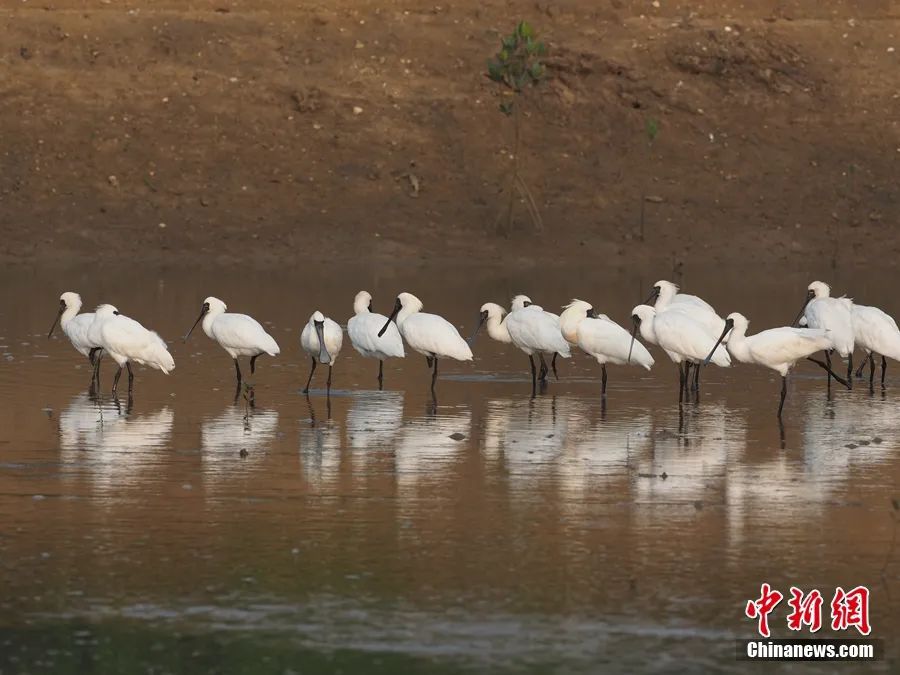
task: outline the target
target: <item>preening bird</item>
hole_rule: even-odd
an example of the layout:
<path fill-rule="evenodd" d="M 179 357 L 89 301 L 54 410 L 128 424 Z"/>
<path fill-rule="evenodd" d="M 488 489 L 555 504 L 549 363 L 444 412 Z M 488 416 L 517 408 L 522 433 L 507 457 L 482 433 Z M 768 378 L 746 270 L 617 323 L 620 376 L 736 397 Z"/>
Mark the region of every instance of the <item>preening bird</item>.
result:
<path fill-rule="evenodd" d="M 382 337 L 389 329 L 393 320 L 407 345 L 415 351 L 426 356 L 428 367 L 433 368 L 431 388 L 434 394 L 438 370 L 438 358 L 449 358 L 462 361 L 469 361 L 473 359 L 472 351 L 468 344 L 460 335 L 455 326 L 439 315 L 422 312 L 423 304 L 417 297 L 407 292 L 398 294 L 393 311 L 379 331 L 378 336 Z"/>
<path fill-rule="evenodd" d="M 131 361 L 159 370 L 168 375 L 175 367 L 174 360 L 169 352 L 165 343 L 157 333 L 147 329 L 138 322 L 126 316 L 120 314 L 114 306 L 106 304 L 97 307 L 94 314 L 94 319 L 88 331 L 89 340 L 93 334 L 98 336 L 97 341 L 104 351 L 120 366 L 114 378 L 112 393 L 116 393 L 118 384 L 123 368 L 127 367 L 129 379 L 128 390 L 132 394 L 134 377 L 131 366 Z"/>
<path fill-rule="evenodd" d="M 848 373 L 852 371 L 852 353 L 854 349 L 854 334 L 852 310 L 852 300 L 846 297 L 836 298 L 830 297 L 830 286 L 820 281 L 815 281 L 809 284 L 806 299 L 794 322 L 813 328 L 828 329 L 833 347 L 825 352 L 825 361 L 829 371 L 828 383 L 830 387 L 831 369 L 831 354 L 834 350 L 843 358 L 848 358 Z M 852 389 L 852 379 L 848 383 Z"/>
<path fill-rule="evenodd" d="M 339 324 L 323 315 L 320 311 L 315 311 L 302 330 L 300 341 L 304 351 L 311 356 L 311 370 L 303 393 L 308 393 L 310 384 L 318 362 L 328 366 L 327 391 L 330 395 L 332 379 L 332 368 L 340 352 L 343 341 L 343 332 Z"/>
<path fill-rule="evenodd" d="M 632 338 L 629 332 L 603 314 L 597 315 L 589 302 L 575 299 L 565 306 L 560 318 L 561 333 L 568 342 L 575 344 L 585 352 L 595 358 L 602 366 L 601 395 L 606 396 L 607 376 L 606 363 L 617 365 L 631 364 L 641 366 L 649 370 L 655 362 L 648 351 L 641 343 L 636 341 L 632 345 Z"/>
<path fill-rule="evenodd" d="M 268 334 L 258 322 L 248 315 L 235 313 L 226 313 L 227 305 L 219 299 L 211 296 L 204 300 L 199 317 L 184 338 L 185 343 L 198 323 L 202 322 L 202 328 L 206 335 L 215 341 L 227 352 L 234 362 L 237 380 L 237 394 L 241 390 L 242 376 L 238 361 L 238 357 L 250 357 L 251 375 L 255 373 L 255 362 L 260 355 L 267 354 L 274 357 L 280 353 L 280 348 L 272 336 Z"/>
<path fill-rule="evenodd" d="M 347 332 L 354 348 L 364 357 L 378 359 L 379 363 L 378 380 L 380 391 L 383 387 L 383 363 L 386 358 L 404 358 L 405 354 L 402 338 L 396 325 L 391 324 L 385 334 L 379 337 L 379 331 L 387 320 L 386 316 L 372 311 L 372 296 L 366 291 L 359 291 L 355 297 L 353 306 L 354 314 L 347 323 Z"/>

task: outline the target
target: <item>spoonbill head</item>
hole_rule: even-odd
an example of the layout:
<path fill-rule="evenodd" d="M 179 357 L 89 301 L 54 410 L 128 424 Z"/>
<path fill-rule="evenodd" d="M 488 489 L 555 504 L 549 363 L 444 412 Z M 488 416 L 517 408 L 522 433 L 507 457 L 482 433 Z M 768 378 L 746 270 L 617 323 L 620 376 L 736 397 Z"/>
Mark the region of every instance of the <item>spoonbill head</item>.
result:
<path fill-rule="evenodd" d="M 507 344 L 511 342 L 508 330 L 505 324 L 504 318 L 506 314 L 506 310 L 498 304 L 490 302 L 486 302 L 480 307 L 479 321 L 473 334 L 469 340 L 471 345 L 482 326 L 486 326 L 488 335 L 495 340 Z"/>
<path fill-rule="evenodd" d="M 560 324 L 560 330 L 566 341 L 573 345 L 577 344 L 577 334 L 578 328 L 585 318 L 595 318 L 596 314 L 591 304 L 582 300 L 573 299 L 568 305 L 564 306 L 559 318 Z"/>
<path fill-rule="evenodd" d="M 47 337 L 50 338 L 58 323 L 61 325 L 65 334 L 65 325 L 75 318 L 82 306 L 82 301 L 80 295 L 74 292 L 65 292 L 60 295 L 58 311 Z"/>
<path fill-rule="evenodd" d="M 185 343 L 201 320 L 204 333 L 219 344 L 234 361 L 237 383 L 235 398 L 240 394 L 242 379 L 238 358 L 242 356 L 250 358 L 251 375 L 255 373 L 255 364 L 258 357 L 264 354 L 276 357 L 280 352 L 280 348 L 272 336 L 268 334 L 257 321 L 248 315 L 236 313 L 228 313 L 226 303 L 212 295 L 204 300 L 198 318 L 183 339 Z"/>
<path fill-rule="evenodd" d="M 845 297 L 833 298 L 830 293 L 831 289 L 825 282 L 815 281 L 808 285 L 805 301 L 793 324 L 804 323 L 811 328 L 820 328 L 829 330 L 833 345 L 832 350 L 837 351 L 842 358 L 850 358 L 852 367 L 852 353 L 854 349 L 853 304 L 851 299 Z M 830 362 L 830 354 L 826 353 L 826 362 Z"/>
<path fill-rule="evenodd" d="M 532 306 L 533 304 L 531 300 L 528 296 L 521 294 L 514 296 L 511 302 L 511 310 L 509 311 L 514 311 L 526 308 Z"/>
<path fill-rule="evenodd" d="M 354 314 L 347 323 L 347 331 L 353 346 L 363 357 L 379 359 L 379 372 L 378 377 L 379 389 L 383 389 L 383 361 L 389 357 L 403 358 L 405 353 L 401 336 L 396 325 L 389 322 L 384 315 L 372 312 L 372 295 L 366 291 L 360 291 L 355 296 L 353 305 L 354 309 Z M 379 330 L 388 321 L 388 327 L 385 333 L 379 336 Z"/>

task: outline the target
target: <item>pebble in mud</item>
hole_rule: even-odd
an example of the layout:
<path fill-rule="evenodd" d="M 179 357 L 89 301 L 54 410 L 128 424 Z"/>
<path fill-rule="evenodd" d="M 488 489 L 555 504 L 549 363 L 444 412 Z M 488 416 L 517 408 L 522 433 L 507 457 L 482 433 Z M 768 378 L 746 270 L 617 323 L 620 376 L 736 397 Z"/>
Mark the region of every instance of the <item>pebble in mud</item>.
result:
<path fill-rule="evenodd" d="M 465 439 L 466 437 L 465 435 L 459 432 L 456 432 L 450 435 L 449 434 L 449 438 L 456 441 L 461 441 Z"/>

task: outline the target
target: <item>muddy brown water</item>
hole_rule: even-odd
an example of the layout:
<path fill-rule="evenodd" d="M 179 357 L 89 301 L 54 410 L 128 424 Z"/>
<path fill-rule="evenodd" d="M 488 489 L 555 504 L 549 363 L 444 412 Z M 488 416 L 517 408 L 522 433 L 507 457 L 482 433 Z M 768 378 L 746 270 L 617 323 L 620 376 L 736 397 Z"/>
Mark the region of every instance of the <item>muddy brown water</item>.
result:
<path fill-rule="evenodd" d="M 846 671 L 889 671 L 897 667 L 898 587 L 897 515 L 892 507 L 900 474 L 900 367 L 891 365 L 888 390 L 826 391 L 825 381 L 812 363 L 792 375 L 783 431 L 776 422 L 778 376 L 750 366 L 706 371 L 699 403 L 678 407 L 676 369 L 656 348 L 653 372 L 611 367 L 606 409 L 599 402 L 599 368 L 583 353 L 560 363 L 560 380 L 532 399 L 525 357 L 481 335 L 474 364 L 442 363 L 437 409 L 432 406 L 424 357 L 385 363 L 385 392 L 376 391 L 377 363 L 356 355 L 345 337 L 328 406 L 321 370 L 309 399 L 299 393 L 309 368 L 298 347 L 299 329 L 316 307 L 345 324 L 357 289 L 371 290 L 377 310 L 387 313 L 398 290 L 411 290 L 469 335 L 481 303 L 525 292 L 549 310 L 578 295 L 623 323 L 659 273 L 607 274 L 599 264 L 572 269 L 548 267 L 526 269 L 317 267 L 287 272 L 107 269 L 5 270 L 0 277 L 0 672 L 548 672 L 745 670 L 734 658 L 734 639 L 755 634 L 742 608 L 765 581 L 787 594 L 788 587 L 819 588 L 829 600 L 836 586 L 869 586 L 874 636 L 885 638 L 886 660 L 873 666 L 844 665 Z M 109 397 L 112 369 L 104 365 L 101 397 L 87 394 L 87 364 L 61 336 L 46 340 L 60 291 L 80 291 L 88 307 L 107 300 L 168 339 L 177 365 L 171 376 L 137 367 L 133 402 Z M 226 354 L 201 333 L 180 342 L 209 293 L 262 320 L 282 346 L 282 356 L 258 362 L 255 409 L 233 401 L 233 368 Z M 751 331 L 791 321 L 802 301 L 808 273 L 732 271 L 686 274 L 680 281 L 725 312 L 740 308 L 751 320 Z M 834 288 L 894 311 L 892 294 L 878 278 L 843 275 Z M 771 615 L 774 635 L 787 636 L 784 604 Z M 834 669 L 805 663 L 804 673 Z"/>

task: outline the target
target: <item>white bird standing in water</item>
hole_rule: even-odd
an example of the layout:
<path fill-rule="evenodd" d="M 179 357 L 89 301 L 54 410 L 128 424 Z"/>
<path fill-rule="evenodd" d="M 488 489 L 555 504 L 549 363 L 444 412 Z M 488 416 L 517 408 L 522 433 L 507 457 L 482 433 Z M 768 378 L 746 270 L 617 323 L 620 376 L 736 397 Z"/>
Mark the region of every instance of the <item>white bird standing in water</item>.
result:
<path fill-rule="evenodd" d="M 97 307 L 94 314 L 94 319 L 88 331 L 89 340 L 97 336 L 97 341 L 104 351 L 110 355 L 119 367 L 114 379 L 112 394 L 116 393 L 118 384 L 123 368 L 127 367 L 129 379 L 128 390 L 132 394 L 134 377 L 131 366 L 132 361 L 161 371 L 168 375 L 175 367 L 174 360 L 168 350 L 166 344 L 156 332 L 147 329 L 138 322 L 119 313 L 114 306 L 105 304 Z"/>
<path fill-rule="evenodd" d="M 513 299 L 512 310 L 506 317 L 504 321 L 513 344 L 529 356 L 533 386 L 536 387 L 538 377 L 533 358 L 533 354 L 538 354 L 541 364 L 541 380 L 546 376 L 547 368 L 543 354 L 558 354 L 564 358 L 571 357 L 570 345 L 562 335 L 560 328 L 559 318 L 552 314 L 544 311 L 542 307 L 532 304 L 527 296 L 519 295 Z"/>
<path fill-rule="evenodd" d="M 866 358 L 858 368 L 857 377 L 861 376 L 867 360 L 870 364 L 869 382 L 871 388 L 874 382 L 875 360 L 877 356 L 881 355 L 881 383 L 884 388 L 887 364 L 885 356 L 895 360 L 900 360 L 900 330 L 895 320 L 889 315 L 877 307 L 854 304 L 852 308 L 852 318 L 855 346 L 861 348 L 867 353 Z"/>
<path fill-rule="evenodd" d="M 302 331 L 300 340 L 302 349 L 311 356 L 311 369 L 307 383 L 301 393 L 307 394 L 318 362 L 329 367 L 327 382 L 327 393 L 330 394 L 332 379 L 332 369 L 342 347 L 343 339 L 343 332 L 339 324 L 323 315 L 320 311 L 315 311 L 312 315 Z"/>
<path fill-rule="evenodd" d="M 852 355 L 854 348 L 854 334 L 852 308 L 853 304 L 851 299 L 845 297 L 837 298 L 830 297 L 830 286 L 820 281 L 815 281 L 809 284 L 806 299 L 794 322 L 813 328 L 827 329 L 833 345 L 832 349 L 825 351 L 826 361 L 829 372 L 828 383 L 830 387 L 831 371 L 831 351 L 837 351 L 841 358 L 848 358 L 848 373 L 852 371 Z M 852 378 L 847 384 L 852 388 Z"/>
<path fill-rule="evenodd" d="M 378 332 L 387 320 L 386 316 L 371 311 L 372 305 L 372 296 L 366 291 L 359 291 L 355 297 L 353 306 L 354 310 L 354 316 L 350 318 L 347 324 L 347 332 L 353 346 L 363 357 L 379 359 L 378 383 L 380 391 L 383 387 L 383 360 L 390 358 L 404 358 L 405 352 L 401 336 L 395 324 L 390 326 L 383 336 L 379 337 Z"/>
<path fill-rule="evenodd" d="M 198 323 L 202 322 L 202 328 L 206 335 L 218 343 L 233 359 L 237 378 L 237 393 L 240 393 L 242 378 L 238 360 L 241 356 L 250 358 L 251 376 L 255 371 L 255 362 L 260 355 L 267 354 L 274 357 L 280 353 L 280 348 L 272 336 L 268 334 L 256 320 L 246 314 L 226 313 L 227 305 L 219 299 L 211 296 L 204 300 L 199 317 L 184 338 L 185 343 Z"/>
<path fill-rule="evenodd" d="M 556 322 L 557 327 L 559 327 L 560 316 L 534 304 L 528 296 L 520 294 L 512 298 L 510 311 L 518 310 L 531 307 L 539 309 Z M 543 351 L 538 353 L 540 364 L 540 369 L 538 375 L 538 379 L 542 381 L 546 380 L 549 370 L 545 360 Z M 556 366 L 556 362 L 559 355 L 557 352 L 552 352 L 550 368 L 557 380 L 559 379 Z"/>
<path fill-rule="evenodd" d="M 441 316 L 422 312 L 423 304 L 417 297 L 404 291 L 398 295 L 392 312 L 378 334 L 379 338 L 389 330 L 392 319 L 396 324 L 400 333 L 410 348 L 419 353 L 425 355 L 428 366 L 433 368 L 431 389 L 434 394 L 438 370 L 438 358 L 451 358 L 462 361 L 469 361 L 473 359 L 472 350 L 453 325 Z"/>
<path fill-rule="evenodd" d="M 725 337 L 730 334 L 726 347 L 729 354 L 740 362 L 761 365 L 774 370 L 782 376 L 781 396 L 778 411 L 778 418 L 782 417 L 782 411 L 787 391 L 787 374 L 799 359 L 808 359 L 828 370 L 833 377 L 846 386 L 846 382 L 831 371 L 826 364 L 810 357 L 817 351 L 826 351 L 833 348 L 829 330 L 823 329 L 782 327 L 765 330 L 752 336 L 745 335 L 750 322 L 740 313 L 728 314 L 723 332 L 709 356 L 711 357 Z"/>
<path fill-rule="evenodd" d="M 82 301 L 79 294 L 72 292 L 63 292 L 60 297 L 59 310 L 47 337 L 51 337 L 56 326 L 58 324 L 74 348 L 81 354 L 89 359 L 92 368 L 95 364 L 95 359 L 99 361 L 102 353 L 98 353 L 101 349 L 100 345 L 90 341 L 88 337 L 88 331 L 94 319 L 94 313 L 79 313 L 82 306 Z M 97 368 L 93 368 L 92 377 L 92 385 L 99 372 Z"/>
<path fill-rule="evenodd" d="M 725 325 L 725 321 L 708 302 L 697 296 L 679 292 L 679 287 L 674 283 L 664 280 L 660 280 L 654 285 L 647 303 L 652 305 L 658 314 L 665 311 L 674 311 L 684 313 L 704 328 L 712 339 L 717 339 L 721 334 Z M 695 390 L 699 389 L 700 368 L 695 368 L 693 382 L 691 386 Z"/>
<path fill-rule="evenodd" d="M 565 306 L 560 318 L 560 327 L 563 337 L 569 342 L 578 345 L 582 350 L 596 359 L 602 365 L 601 396 L 606 397 L 607 373 L 606 364 L 622 365 L 631 364 L 638 365 L 650 370 L 655 361 L 643 344 L 635 341 L 632 346 L 632 339 L 630 333 L 603 314 L 597 315 L 590 303 L 575 299 Z"/>
<path fill-rule="evenodd" d="M 688 364 L 694 364 L 697 368 L 711 352 L 711 361 L 721 367 L 729 367 L 732 361 L 724 347 L 716 344 L 716 338 L 709 336 L 708 329 L 685 313 L 676 311 L 666 311 L 658 312 L 650 305 L 639 305 L 632 310 L 633 327 L 632 340 L 639 329 L 643 338 L 648 342 L 659 345 L 679 367 L 680 385 L 679 400 L 688 389 Z"/>

